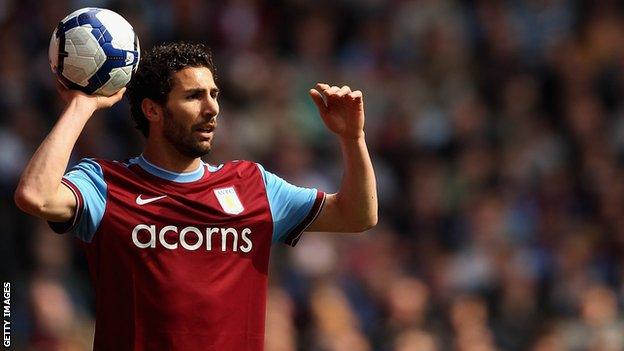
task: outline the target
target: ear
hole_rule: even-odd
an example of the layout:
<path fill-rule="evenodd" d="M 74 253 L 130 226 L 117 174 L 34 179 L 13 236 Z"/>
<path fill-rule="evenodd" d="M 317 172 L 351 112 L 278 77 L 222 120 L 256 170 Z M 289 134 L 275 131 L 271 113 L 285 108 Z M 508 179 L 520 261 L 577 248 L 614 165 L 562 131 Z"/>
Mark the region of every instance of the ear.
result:
<path fill-rule="evenodd" d="M 156 122 L 162 119 L 163 113 L 163 108 L 158 103 L 153 100 L 148 98 L 144 98 L 141 103 L 141 108 L 143 113 L 147 119 L 151 122 Z"/>

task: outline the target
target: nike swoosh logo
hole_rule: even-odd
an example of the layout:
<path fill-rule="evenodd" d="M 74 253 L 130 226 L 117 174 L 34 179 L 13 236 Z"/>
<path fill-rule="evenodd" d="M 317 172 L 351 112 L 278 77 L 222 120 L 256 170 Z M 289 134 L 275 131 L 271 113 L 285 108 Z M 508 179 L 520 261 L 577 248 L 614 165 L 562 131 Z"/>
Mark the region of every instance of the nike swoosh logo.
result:
<path fill-rule="evenodd" d="M 139 195 L 136 199 L 136 203 L 139 205 L 144 205 L 164 198 L 168 196 L 167 195 L 157 196 L 159 197 L 147 198 L 142 198 L 142 195 Z"/>

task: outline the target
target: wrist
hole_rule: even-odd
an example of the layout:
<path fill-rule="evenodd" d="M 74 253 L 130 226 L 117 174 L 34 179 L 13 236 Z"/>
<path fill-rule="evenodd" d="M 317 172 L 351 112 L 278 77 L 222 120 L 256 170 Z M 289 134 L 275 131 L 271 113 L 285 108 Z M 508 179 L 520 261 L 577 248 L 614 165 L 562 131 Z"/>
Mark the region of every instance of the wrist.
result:
<path fill-rule="evenodd" d="M 343 135 L 339 135 L 339 139 L 341 143 L 357 143 L 365 140 L 365 135 L 364 131 L 360 131 L 362 132 L 355 134 Z"/>
<path fill-rule="evenodd" d="M 70 99 L 67 104 L 67 109 L 77 113 L 82 114 L 80 115 L 86 114 L 90 116 L 97 110 L 95 103 L 89 99 L 85 99 L 81 96 L 77 95 Z"/>

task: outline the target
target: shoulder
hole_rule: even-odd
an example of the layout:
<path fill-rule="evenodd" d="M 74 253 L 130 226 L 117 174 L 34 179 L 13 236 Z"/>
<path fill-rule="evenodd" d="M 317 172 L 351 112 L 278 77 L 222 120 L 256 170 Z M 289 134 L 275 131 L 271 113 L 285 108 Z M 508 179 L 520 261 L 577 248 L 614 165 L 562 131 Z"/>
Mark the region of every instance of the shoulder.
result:
<path fill-rule="evenodd" d="M 69 177 L 79 176 L 85 174 L 101 176 L 103 172 L 102 167 L 101 160 L 94 158 L 82 158 L 81 160 L 71 166 L 67 173 L 64 176 Z"/>
<path fill-rule="evenodd" d="M 66 176 L 71 177 L 75 175 L 84 174 L 88 175 L 91 177 L 105 179 L 115 175 L 124 176 L 128 174 L 129 170 L 129 165 L 128 160 L 124 161 L 113 160 L 98 158 L 84 158 L 71 167 Z"/>
<path fill-rule="evenodd" d="M 233 180 L 237 179 L 256 184 L 266 186 L 268 180 L 272 175 L 266 171 L 262 165 L 256 162 L 245 160 L 235 160 L 216 165 L 206 164 L 210 173 L 219 178 Z"/>
<path fill-rule="evenodd" d="M 100 158 L 86 157 L 88 158 L 83 158 L 79 161 L 72 167 L 77 167 L 90 169 L 94 169 L 99 168 L 99 169 L 113 167 L 123 167 L 127 166 L 126 161 L 109 160 Z"/>
<path fill-rule="evenodd" d="M 103 169 L 107 173 L 135 173 L 132 171 L 133 167 L 139 167 L 139 156 L 134 156 L 121 160 L 99 159 L 94 159 Z"/>
<path fill-rule="evenodd" d="M 221 164 L 215 165 L 206 163 L 207 166 L 210 172 L 215 173 L 219 172 L 226 173 L 235 172 L 240 177 L 245 177 L 257 175 L 261 175 L 264 171 L 264 168 L 258 163 L 252 161 L 244 160 L 234 160 Z"/>

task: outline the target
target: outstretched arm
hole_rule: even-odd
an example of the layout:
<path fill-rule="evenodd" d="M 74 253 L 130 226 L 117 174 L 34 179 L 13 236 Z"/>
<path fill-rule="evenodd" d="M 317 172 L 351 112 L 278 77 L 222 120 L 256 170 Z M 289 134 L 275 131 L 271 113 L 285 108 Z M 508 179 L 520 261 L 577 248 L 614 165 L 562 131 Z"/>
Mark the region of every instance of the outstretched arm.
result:
<path fill-rule="evenodd" d="M 60 94 L 66 103 L 66 107 L 56 123 L 30 160 L 22 174 L 17 188 L 14 194 L 14 199 L 18 207 L 29 214 L 51 221 L 67 221 L 73 217 L 76 206 L 76 200 L 71 190 L 61 183 L 61 179 L 66 169 L 74 145 L 88 120 L 97 109 L 105 108 L 111 106 L 122 98 L 125 88 L 111 97 L 91 96 L 75 90 L 69 90 L 58 83 L 57 86 Z"/>
<path fill-rule="evenodd" d="M 310 90 L 310 94 L 317 107 L 326 126 L 339 137 L 342 154 L 344 171 L 339 193 L 327 195 L 322 210 L 317 218 L 305 231 L 359 232 L 371 228 L 377 223 L 377 214 L 378 208 L 375 175 L 365 141 L 363 97 L 360 90 L 352 91 L 348 86 L 338 87 L 318 83 L 315 88 Z"/>

